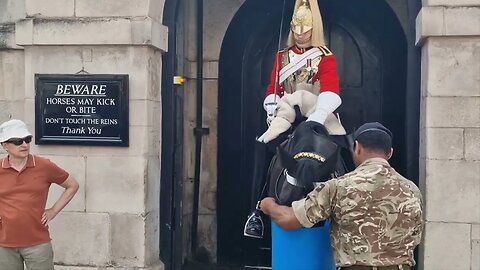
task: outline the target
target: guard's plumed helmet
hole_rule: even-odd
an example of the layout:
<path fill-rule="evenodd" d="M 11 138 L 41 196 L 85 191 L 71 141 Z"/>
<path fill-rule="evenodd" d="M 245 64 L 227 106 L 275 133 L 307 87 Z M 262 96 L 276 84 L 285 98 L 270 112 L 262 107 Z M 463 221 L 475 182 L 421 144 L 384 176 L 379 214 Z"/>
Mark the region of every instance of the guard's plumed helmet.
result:
<path fill-rule="evenodd" d="M 312 29 L 311 46 L 321 46 L 325 45 L 322 20 L 317 0 L 296 0 L 294 11 L 292 18 L 291 25 L 291 30 L 289 34 L 288 41 L 288 46 L 292 46 L 296 44 L 295 43 L 293 33 L 300 34 L 304 33 Z"/>
<path fill-rule="evenodd" d="M 293 14 L 291 24 L 291 29 L 294 33 L 298 34 L 302 34 L 308 31 L 313 28 L 313 22 L 312 13 L 309 5 L 307 1 L 303 0 L 302 4 L 298 7 L 297 11 Z"/>

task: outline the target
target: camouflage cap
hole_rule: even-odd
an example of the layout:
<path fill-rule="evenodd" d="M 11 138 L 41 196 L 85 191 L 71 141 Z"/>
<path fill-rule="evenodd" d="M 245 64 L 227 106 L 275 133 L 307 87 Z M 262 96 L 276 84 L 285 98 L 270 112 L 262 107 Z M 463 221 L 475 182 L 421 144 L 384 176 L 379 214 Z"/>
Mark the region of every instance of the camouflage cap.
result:
<path fill-rule="evenodd" d="M 369 131 L 376 131 L 381 132 L 387 134 L 391 139 L 393 136 L 393 135 L 391 131 L 380 123 L 378 122 L 368 122 L 370 123 L 366 123 L 359 127 L 352 135 L 353 140 L 355 140 L 362 134 Z"/>

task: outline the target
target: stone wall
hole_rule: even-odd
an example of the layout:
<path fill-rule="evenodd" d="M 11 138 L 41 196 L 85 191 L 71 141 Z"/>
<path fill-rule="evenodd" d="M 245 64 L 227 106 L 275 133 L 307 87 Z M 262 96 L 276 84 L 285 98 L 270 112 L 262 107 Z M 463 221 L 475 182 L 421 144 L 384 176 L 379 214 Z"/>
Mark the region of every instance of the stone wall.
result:
<path fill-rule="evenodd" d="M 449 1 L 445 0 L 423 1 L 423 7 L 417 18 L 417 40 L 422 49 L 421 141 L 420 162 L 422 184 L 425 194 L 426 216 L 426 229 L 421 254 L 421 270 L 460 269 L 469 270 L 480 269 L 480 203 L 480 26 L 480 1 L 476 0 Z"/>
<path fill-rule="evenodd" d="M 8 0 L 0 1 L 0 121 L 12 118 L 23 118 L 24 114 L 23 106 L 23 102 L 25 94 L 24 79 L 24 55 L 23 48 L 15 44 L 15 21 L 22 18 L 25 13 L 25 9 L 23 1 Z"/>
<path fill-rule="evenodd" d="M 216 262 L 217 240 L 217 216 L 216 212 L 217 206 L 216 196 L 217 188 L 217 143 L 218 79 L 218 66 L 220 51 L 224 36 L 232 18 L 243 3 L 242 1 L 205 0 L 204 5 L 204 26 L 203 37 L 204 41 L 203 60 L 203 127 L 209 128 L 209 134 L 203 137 L 202 144 L 202 157 L 201 161 L 200 190 L 198 228 L 198 241 L 199 249 L 207 252 L 208 260 Z M 193 129 L 196 124 L 196 83 L 197 77 L 196 28 L 196 4 L 185 5 L 185 74 L 188 78 L 186 86 L 185 100 L 185 182 L 183 223 L 184 221 L 184 247 L 189 247 L 191 238 L 190 231 L 193 191 L 195 143 Z M 188 250 L 183 250 L 187 254 Z"/>

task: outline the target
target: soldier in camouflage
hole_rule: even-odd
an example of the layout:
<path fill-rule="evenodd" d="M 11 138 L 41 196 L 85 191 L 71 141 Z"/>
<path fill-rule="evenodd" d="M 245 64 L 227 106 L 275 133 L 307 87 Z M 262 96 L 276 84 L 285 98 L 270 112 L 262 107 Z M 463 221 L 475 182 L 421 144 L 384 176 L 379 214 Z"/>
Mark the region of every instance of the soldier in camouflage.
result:
<path fill-rule="evenodd" d="M 353 135 L 354 143 L 354 158 L 357 168 L 352 172 L 341 177 L 330 180 L 321 184 L 310 193 L 304 199 L 294 202 L 291 207 L 278 205 L 273 198 L 265 198 L 261 203 L 261 210 L 268 215 L 281 227 L 285 229 L 296 229 L 302 227 L 310 227 L 327 218 L 331 218 L 331 229 L 330 233 L 337 267 L 341 269 L 356 270 L 409 270 L 415 263 L 413 256 L 414 248 L 420 243 L 423 229 L 422 195 L 415 184 L 398 173 L 390 166 L 387 160 L 392 156 L 393 151 L 391 147 L 392 137 L 391 132 L 378 122 L 363 124 Z"/>

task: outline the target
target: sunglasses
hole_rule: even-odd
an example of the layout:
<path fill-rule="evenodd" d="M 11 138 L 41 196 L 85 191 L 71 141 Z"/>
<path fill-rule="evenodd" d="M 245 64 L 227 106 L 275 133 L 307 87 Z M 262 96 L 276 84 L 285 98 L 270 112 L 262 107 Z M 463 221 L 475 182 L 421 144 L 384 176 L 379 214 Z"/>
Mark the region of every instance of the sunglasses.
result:
<path fill-rule="evenodd" d="M 22 145 L 24 142 L 28 144 L 32 141 L 32 136 L 28 136 L 24 138 L 12 138 L 6 141 L 6 143 L 10 143 L 15 145 L 18 146 Z"/>

